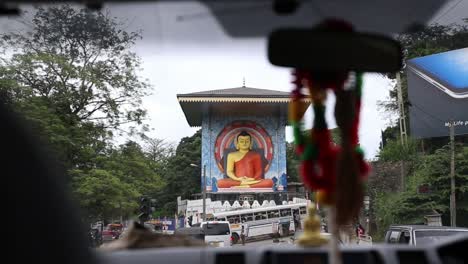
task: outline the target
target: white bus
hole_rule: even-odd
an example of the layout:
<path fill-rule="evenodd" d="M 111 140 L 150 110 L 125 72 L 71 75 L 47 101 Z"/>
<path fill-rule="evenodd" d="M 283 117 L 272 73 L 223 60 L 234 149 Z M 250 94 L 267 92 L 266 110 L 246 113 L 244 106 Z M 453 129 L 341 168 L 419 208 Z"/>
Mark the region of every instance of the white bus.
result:
<path fill-rule="evenodd" d="M 297 227 L 296 223 L 303 227 L 303 222 L 307 213 L 307 203 L 297 203 L 293 204 L 283 205 L 268 207 L 264 207 L 252 209 L 243 209 L 239 210 L 215 213 L 213 215 L 209 220 L 222 221 L 227 221 L 230 223 L 232 235 L 232 243 L 235 244 L 239 242 L 242 226 L 244 226 L 245 239 L 248 240 L 256 239 L 262 237 L 270 237 L 277 234 L 281 236 L 287 236 L 294 233 Z M 296 222 L 293 216 L 297 217 Z"/>

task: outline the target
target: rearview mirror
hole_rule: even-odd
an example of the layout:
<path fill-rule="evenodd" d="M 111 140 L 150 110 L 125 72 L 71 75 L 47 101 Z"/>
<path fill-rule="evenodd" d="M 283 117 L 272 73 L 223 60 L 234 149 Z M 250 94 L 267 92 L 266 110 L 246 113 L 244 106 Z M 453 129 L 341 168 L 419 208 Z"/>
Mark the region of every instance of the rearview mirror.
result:
<path fill-rule="evenodd" d="M 320 72 L 339 72 L 348 71 L 371 72 L 395 72 L 401 69 L 402 65 L 402 50 L 400 44 L 391 38 L 379 35 L 365 33 L 347 32 L 327 32 L 310 29 L 279 29 L 270 34 L 268 44 L 268 56 L 269 60 L 273 65 Z"/>

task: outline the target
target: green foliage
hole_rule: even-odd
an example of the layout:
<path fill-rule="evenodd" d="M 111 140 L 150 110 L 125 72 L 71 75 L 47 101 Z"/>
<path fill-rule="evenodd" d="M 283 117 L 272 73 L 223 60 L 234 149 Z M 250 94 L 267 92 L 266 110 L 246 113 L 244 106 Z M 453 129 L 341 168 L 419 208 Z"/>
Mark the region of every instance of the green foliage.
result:
<path fill-rule="evenodd" d="M 378 157 L 380 161 L 411 161 L 415 160 L 418 156 L 418 141 L 413 139 L 409 138 L 406 146 L 403 146 L 399 141 L 393 140 L 389 140 L 384 148 L 379 151 Z"/>
<path fill-rule="evenodd" d="M 112 216 L 118 216 L 116 215 L 126 216 L 131 215 L 138 205 L 137 200 L 141 194 L 134 189 L 129 183 L 122 182 L 118 177 L 113 175 L 112 172 L 100 169 L 93 169 L 87 172 L 84 172 L 80 170 L 73 170 L 70 172 L 73 176 L 73 186 L 74 192 L 80 204 L 86 211 L 86 217 L 89 222 L 95 221 L 101 219 L 108 219 Z"/>
<path fill-rule="evenodd" d="M 299 172 L 299 168 L 300 160 L 298 156 L 297 155 L 296 156 L 294 143 L 287 142 L 286 145 L 286 157 L 287 171 L 288 181 L 291 182 L 301 182 Z"/>
<path fill-rule="evenodd" d="M 128 49 L 141 37 L 137 32 L 128 33 L 121 29 L 121 24 L 101 13 L 90 12 L 85 9 L 78 10 L 68 5 L 46 8 L 38 8 L 32 20 L 32 27 L 28 32 L 12 33 L 2 35 L 4 47 L 15 50 L 12 56 L 3 60 L 5 76 L 9 80 L 13 80 L 18 84 L 11 89 L 18 88 L 22 91 L 10 91 L 15 96 L 20 96 L 16 100 L 26 99 L 35 96 L 43 98 L 48 107 L 58 112 L 64 121 L 72 125 L 80 121 L 94 121 L 102 124 L 106 127 L 115 128 L 126 122 L 141 122 L 145 115 L 145 111 L 140 108 L 142 96 L 146 95 L 149 85 L 145 82 L 140 80 L 136 72 L 140 65 L 140 59 Z"/>
<path fill-rule="evenodd" d="M 376 199 L 375 211 L 378 223 L 382 232 L 391 224 L 420 224 L 425 222 L 423 216 L 429 213 L 436 212 L 441 213 L 445 220 L 449 217 L 450 177 L 450 149 L 448 144 L 431 154 L 423 156 L 419 159 L 412 161 L 415 163 L 413 172 L 409 173 L 406 179 L 406 187 L 403 192 L 393 193 L 378 193 Z M 456 194 L 457 208 L 457 214 L 464 215 L 468 210 L 468 147 L 461 144 L 456 144 L 455 169 Z M 418 188 L 423 184 L 429 184 L 430 193 L 419 193 Z M 460 218 L 457 222 L 458 226 L 468 226 L 468 220 Z"/>
<path fill-rule="evenodd" d="M 163 179 L 166 184 L 157 197 L 163 206 L 159 209 L 159 214 L 164 215 L 171 215 L 175 213 L 177 208 L 176 200 L 179 195 L 184 199 L 193 199 L 192 194 L 199 193 L 201 192 L 201 176 L 203 172 L 203 166 L 201 163 L 201 130 L 200 130 L 190 137 L 186 137 L 182 138 L 177 147 L 174 155 L 167 160 L 167 169 L 163 176 Z M 195 164 L 200 167 L 194 167 L 189 164 Z"/>
<path fill-rule="evenodd" d="M 31 26 L 20 32 L 9 32 L 0 36 L 0 40 L 3 53 L 0 62 L 0 93 L 14 109 L 24 115 L 38 135 L 54 149 L 68 172 L 66 176 L 76 198 L 86 215 L 87 222 L 116 216 L 131 216 L 137 207 L 138 196 L 143 195 L 157 195 L 165 185 L 161 177 L 163 164 L 168 157 L 164 149 L 158 159 L 145 152 L 139 144 L 130 141 L 119 147 L 113 147 L 113 136 L 117 132 L 132 136 L 139 128 L 141 133 L 147 130 L 143 123 L 146 112 L 141 106 L 142 97 L 148 94 L 149 84 L 137 76 L 141 60 L 130 49 L 137 39 L 142 38 L 138 32 L 125 32 L 123 24 L 101 12 L 91 12 L 85 9 L 77 9 L 67 5 L 38 8 L 33 15 L 32 20 L 24 23 Z M 121 128 L 126 123 L 133 129 L 125 131 Z"/>
<path fill-rule="evenodd" d="M 157 162 L 148 158 L 140 145 L 135 142 L 129 141 L 115 149 L 111 149 L 107 155 L 100 156 L 94 161 L 95 168 L 88 170 L 72 170 L 74 192 L 76 199 L 88 212 L 88 216 L 96 220 L 100 217 L 107 217 L 121 215 L 126 217 L 131 216 L 138 205 L 137 201 L 140 196 L 145 195 L 153 198 L 157 198 L 159 192 L 164 188 L 165 184 L 161 177 L 154 168 L 158 166 Z M 103 186 L 107 183 L 110 186 Z"/>
<path fill-rule="evenodd" d="M 23 32 L 13 32 L 1 35 L 2 48 L 14 53 L 9 56 L 2 56 L 0 63 L 1 93 L 7 96 L 9 102 L 32 123 L 39 135 L 52 145 L 60 155 L 66 167 L 91 167 L 90 158 L 101 153 L 115 131 L 121 131 L 121 124 L 134 123 L 141 125 L 146 113 L 140 106 L 142 97 L 147 94 L 149 85 L 138 77 L 137 72 L 141 60 L 129 49 L 140 36 L 137 32 L 128 33 L 121 29 L 121 24 L 101 13 L 90 12 L 85 9 L 78 10 L 67 5 L 46 8 L 38 8 L 32 19 L 32 26 Z"/>
<path fill-rule="evenodd" d="M 113 150 L 109 157 L 97 163 L 98 165 L 117 176 L 124 182 L 132 185 L 140 194 L 152 196 L 158 192 L 164 187 L 164 183 L 161 178 L 161 176 L 156 173 L 154 169 L 157 165 L 155 161 L 147 158 L 140 145 L 135 142 L 130 141 L 120 146 L 117 150 Z"/>

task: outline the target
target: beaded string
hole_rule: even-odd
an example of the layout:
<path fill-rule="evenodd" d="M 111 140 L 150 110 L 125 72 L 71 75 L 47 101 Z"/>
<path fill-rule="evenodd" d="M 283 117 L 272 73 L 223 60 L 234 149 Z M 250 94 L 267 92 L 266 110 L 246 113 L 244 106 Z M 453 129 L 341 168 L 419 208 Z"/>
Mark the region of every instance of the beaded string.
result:
<path fill-rule="evenodd" d="M 289 116 L 290 124 L 293 128 L 294 140 L 296 147 L 296 154 L 301 158 L 300 171 L 302 180 L 308 188 L 317 192 L 317 201 L 322 204 L 337 206 L 336 214 L 337 224 L 345 224 L 357 216 L 362 200 L 362 182 L 366 177 L 369 171 L 369 166 L 364 160 L 364 152 L 359 146 L 358 131 L 362 89 L 362 73 L 352 73 L 349 78 L 337 76 L 336 81 L 328 81 L 315 77 L 310 72 L 295 70 L 293 74 L 295 78 L 293 82 L 295 86 L 291 94 L 292 98 L 289 108 Z M 332 90 L 336 96 L 335 116 L 341 134 L 342 142 L 340 146 L 333 145 L 325 116 L 325 108 L 327 89 Z M 303 88 L 308 88 L 312 100 L 314 116 L 313 127 L 310 134 L 306 135 L 303 129 L 303 122 L 299 109 L 305 96 L 302 91 Z"/>

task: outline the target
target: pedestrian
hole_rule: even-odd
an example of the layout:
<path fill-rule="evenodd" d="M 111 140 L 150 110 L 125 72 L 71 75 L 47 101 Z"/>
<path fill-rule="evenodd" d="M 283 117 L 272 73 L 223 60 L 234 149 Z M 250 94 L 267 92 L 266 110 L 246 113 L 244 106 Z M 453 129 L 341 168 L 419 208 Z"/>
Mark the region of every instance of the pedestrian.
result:
<path fill-rule="evenodd" d="M 90 246 L 94 248 L 97 247 L 97 242 L 96 235 L 94 231 L 94 229 L 90 229 L 88 233 L 89 242 Z"/>
<path fill-rule="evenodd" d="M 242 225 L 241 230 L 241 238 L 242 244 L 244 247 L 245 243 L 245 230 L 244 225 Z"/>
<path fill-rule="evenodd" d="M 98 246 L 102 245 L 103 244 L 103 240 L 102 233 L 99 229 L 94 229 L 94 234 L 95 240 L 96 242 L 94 243 Z"/>
<path fill-rule="evenodd" d="M 192 226 L 193 220 L 193 216 L 189 216 L 187 219 L 187 226 L 190 227 Z"/>
<path fill-rule="evenodd" d="M 300 223 L 300 216 L 297 212 L 293 217 L 294 217 L 294 222 L 296 230 L 300 229 L 301 228 Z"/>
<path fill-rule="evenodd" d="M 278 223 L 274 223 L 273 228 L 274 232 L 273 237 L 273 243 L 279 243 L 279 238 L 281 237 L 280 232 L 280 224 Z"/>
<path fill-rule="evenodd" d="M 359 238 L 365 235 L 365 230 L 359 222 L 356 227 L 356 234 L 358 238 Z"/>

